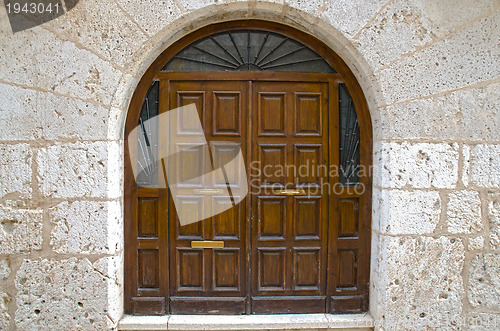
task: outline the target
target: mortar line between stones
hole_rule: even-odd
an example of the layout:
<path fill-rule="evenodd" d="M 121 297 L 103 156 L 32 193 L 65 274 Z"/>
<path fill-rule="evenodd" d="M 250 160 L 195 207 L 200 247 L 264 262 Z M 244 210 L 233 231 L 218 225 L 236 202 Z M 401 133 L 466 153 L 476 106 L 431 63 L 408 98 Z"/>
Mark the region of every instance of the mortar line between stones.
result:
<path fill-rule="evenodd" d="M 145 31 L 128 11 L 126 11 L 123 7 L 119 2 L 120 1 L 113 0 L 114 2 L 120 9 L 124 14 L 132 23 L 136 25 L 136 26 L 144 35 L 149 37 L 151 38 L 152 36 Z"/>
<path fill-rule="evenodd" d="M 379 16 L 382 11 L 395 1 L 396 0 L 389 0 L 384 4 L 382 5 L 378 11 L 374 14 L 372 16 L 353 36 L 350 40 L 354 41 L 358 39 L 358 38 L 362 32 L 364 30 L 373 22 L 374 22 L 377 17 L 378 16 Z"/>

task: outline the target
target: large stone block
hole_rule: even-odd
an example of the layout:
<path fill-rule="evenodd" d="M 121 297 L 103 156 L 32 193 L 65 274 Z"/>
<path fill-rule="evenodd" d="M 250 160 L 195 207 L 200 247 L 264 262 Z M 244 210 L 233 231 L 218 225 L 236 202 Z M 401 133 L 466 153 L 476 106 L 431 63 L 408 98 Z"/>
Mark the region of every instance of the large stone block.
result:
<path fill-rule="evenodd" d="M 440 139 L 500 140 L 500 112 L 497 106 L 500 102 L 500 84 L 492 84 L 486 87 L 461 90 L 445 95 L 432 98 L 414 100 L 410 102 L 398 104 L 380 109 L 380 121 L 379 126 L 383 127 L 383 135 L 378 138 L 397 139 L 416 139 L 420 138 L 442 140 Z"/>
<path fill-rule="evenodd" d="M 474 191 L 457 191 L 451 192 L 448 196 L 447 217 L 448 231 L 452 233 L 472 233 L 481 231 L 483 227 L 481 216 L 481 203 L 478 192 Z"/>
<path fill-rule="evenodd" d="M 463 242 L 459 239 L 443 237 L 435 238 L 424 237 L 420 238 L 401 237 L 397 238 L 389 238 L 387 268 L 388 266 L 388 281 L 385 294 L 387 297 L 385 310 L 382 322 L 385 330 L 415 330 L 440 329 L 444 327 L 450 330 L 458 329 L 457 325 L 462 315 L 462 300 L 463 294 L 462 281 L 462 270 L 464 265 L 465 251 Z"/>
<path fill-rule="evenodd" d="M 121 209 L 120 205 L 117 201 L 107 202 L 85 201 L 76 201 L 72 203 L 63 202 L 54 207 L 49 210 L 50 219 L 55 225 L 51 232 L 51 238 L 50 243 L 56 253 L 106 254 L 112 254 L 121 248 L 122 237 L 119 234 L 122 228 L 121 218 Z"/>
<path fill-rule="evenodd" d="M 113 198 L 117 196 L 118 183 L 114 184 L 115 178 L 111 175 L 114 175 L 115 169 L 109 169 L 109 163 L 112 159 L 114 163 L 117 156 L 118 144 L 114 142 L 78 142 L 74 143 L 57 143 L 40 150 L 37 157 L 40 190 L 46 196 L 61 198 L 76 197 L 109 197 Z"/>
<path fill-rule="evenodd" d="M 491 79 L 497 78 L 500 74 L 500 68 L 497 64 L 500 60 L 500 49 L 497 44 L 497 39 L 494 33 L 485 33 L 485 31 L 498 31 L 500 23 L 500 15 L 493 14 L 487 18 L 482 19 L 455 34 L 449 39 L 442 40 L 420 50 L 394 63 L 377 73 L 381 88 L 387 104 L 434 94 L 444 91 L 458 88 Z"/>
<path fill-rule="evenodd" d="M 413 191 L 391 190 L 382 190 L 379 194 L 375 191 L 373 208 L 374 212 L 373 218 L 375 221 L 379 220 L 380 224 L 374 223 L 374 227 L 378 226 L 381 233 L 396 235 L 397 234 L 428 234 L 433 233 L 440 219 L 441 209 L 441 200 L 438 192 L 434 191 Z"/>
<path fill-rule="evenodd" d="M 15 145 L 0 145 L 0 198 L 4 197 L 9 194 L 15 193 L 16 195 L 20 195 L 27 198 L 31 197 L 32 189 L 30 185 L 32 178 L 32 171 L 31 167 L 33 154 L 28 144 L 17 144 Z"/>
<path fill-rule="evenodd" d="M 8 278 L 11 272 L 9 260 L 7 258 L 4 258 L 0 259 L 0 280 L 2 280 Z"/>
<path fill-rule="evenodd" d="M 286 3 L 291 7 L 298 9 L 307 13 L 315 16 L 319 14 L 325 7 L 325 1 L 319 0 L 306 1 L 296 0 L 285 0 L 285 4 Z"/>
<path fill-rule="evenodd" d="M 367 61 L 370 62 L 373 69 L 377 69 L 416 47 L 432 40 L 432 33 L 431 24 L 425 15 L 416 3 L 409 1 L 401 0 L 397 0 L 385 7 L 368 26 L 364 28 L 355 42 L 355 46 L 364 56 Z"/>
<path fill-rule="evenodd" d="M 181 12 L 175 2 L 171 0 L 162 1 L 150 0 L 135 1 L 133 0 L 118 0 L 118 2 L 137 22 L 142 29 L 151 36 L 155 35 L 159 31 L 164 28 L 170 23 L 181 16 Z"/>
<path fill-rule="evenodd" d="M 342 0 L 340 1 L 329 1 L 327 8 L 321 17 L 338 30 L 347 38 L 351 38 L 373 17 L 386 1 L 384 0 L 371 0 L 369 5 L 362 1 L 356 1 Z"/>
<path fill-rule="evenodd" d="M 500 309 L 500 254 L 488 253 L 482 253 L 475 256 L 475 258 L 470 262 L 469 272 L 468 291 L 467 296 L 472 306 L 477 307 L 481 307 L 493 309 Z"/>
<path fill-rule="evenodd" d="M 491 249 L 500 250 L 500 193 L 492 193 L 488 194 L 488 215 L 490 235 L 489 241 Z"/>
<path fill-rule="evenodd" d="M 464 163 L 469 164 L 464 168 L 465 174 L 463 175 L 469 178 L 466 181 L 481 187 L 498 188 L 500 187 L 500 144 L 495 145 L 479 144 L 475 145 L 469 146 L 468 153 L 468 159 L 464 159 Z"/>
<path fill-rule="evenodd" d="M 64 260 L 46 259 L 24 260 L 16 276 L 15 283 L 17 294 L 16 298 L 17 306 L 15 320 L 17 328 L 24 330 L 42 330 L 46 329 L 63 330 L 103 330 L 115 327 L 117 320 L 116 312 L 110 311 L 110 307 L 119 295 L 116 279 L 101 271 L 104 263 L 97 261 L 93 264 L 87 259 L 68 258 Z"/>
<path fill-rule="evenodd" d="M 8 303 L 11 299 L 9 295 L 7 293 L 0 291 L 0 330 L 7 330 L 9 326 L 11 317 L 9 313 L 8 312 Z"/>
<path fill-rule="evenodd" d="M 36 116 L 37 92 L 33 90 L 21 88 L 19 87 L 0 83 L 0 141 L 7 141 L 32 140 L 42 137 L 41 127 L 37 127 Z"/>
<path fill-rule="evenodd" d="M 411 143 L 388 143 L 382 142 L 375 145 L 375 158 L 378 165 L 375 169 L 377 173 L 374 177 L 376 181 L 375 185 L 386 188 L 451 188 L 455 187 L 458 177 L 458 157 L 459 145 L 455 143 L 449 144 Z"/>
<path fill-rule="evenodd" d="M 9 254 L 25 252 L 29 252 L 41 249 L 43 240 L 42 235 L 42 226 L 43 218 L 41 210 L 14 210 L 7 208 L 0 207 L 0 254 Z"/>

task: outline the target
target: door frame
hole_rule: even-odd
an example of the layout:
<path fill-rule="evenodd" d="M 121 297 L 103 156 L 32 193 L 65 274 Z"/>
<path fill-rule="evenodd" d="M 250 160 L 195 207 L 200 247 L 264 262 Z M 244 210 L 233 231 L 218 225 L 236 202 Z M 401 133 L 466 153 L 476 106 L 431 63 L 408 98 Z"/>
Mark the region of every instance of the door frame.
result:
<path fill-rule="evenodd" d="M 195 41 L 214 33 L 237 29 L 255 29 L 273 31 L 289 36 L 301 42 L 322 56 L 337 72 L 333 74 L 313 73 L 259 72 L 210 72 L 210 80 L 235 80 L 237 75 L 237 80 L 282 80 L 298 81 L 297 77 L 315 77 L 315 79 L 326 79 L 345 84 L 351 95 L 357 112 L 360 129 L 360 164 L 372 166 L 372 129 L 370 116 L 366 100 L 356 79 L 344 61 L 320 40 L 304 32 L 282 24 L 260 20 L 238 20 L 228 22 L 213 24 L 197 30 L 182 38 L 166 49 L 149 67 L 139 82 L 131 100 L 125 126 L 125 138 L 136 126 L 138 121 L 143 100 L 147 93 L 153 81 L 158 80 L 192 80 L 200 80 L 200 72 L 160 72 L 164 65 L 181 50 Z M 125 197 L 124 202 L 125 258 L 125 312 L 130 313 L 138 312 L 133 306 L 133 299 L 137 286 L 137 275 L 126 270 L 137 270 L 136 230 L 137 226 L 135 216 L 137 211 L 133 200 L 136 196 L 137 190 L 132 172 L 127 138 L 124 142 L 124 183 Z M 368 292 L 369 284 L 371 229 L 371 206 L 372 176 L 368 171 L 368 175 L 360 180 L 367 190 L 360 208 L 359 249 L 364 251 L 361 272 L 360 277 L 366 293 L 363 299 L 362 310 L 368 310 Z M 166 312 L 148 308 L 150 314 L 162 314 Z M 161 244 L 165 255 L 168 246 L 168 242 Z M 339 92 L 330 87 L 330 95 L 335 95 Z M 345 305 L 353 305 L 348 296 Z M 168 293 L 161 291 L 160 295 L 168 297 Z M 336 125 L 330 120 L 329 127 Z M 165 291 L 168 291 L 168 282 Z M 249 207 L 246 214 L 250 213 Z M 250 233 L 247 229 L 247 237 Z"/>

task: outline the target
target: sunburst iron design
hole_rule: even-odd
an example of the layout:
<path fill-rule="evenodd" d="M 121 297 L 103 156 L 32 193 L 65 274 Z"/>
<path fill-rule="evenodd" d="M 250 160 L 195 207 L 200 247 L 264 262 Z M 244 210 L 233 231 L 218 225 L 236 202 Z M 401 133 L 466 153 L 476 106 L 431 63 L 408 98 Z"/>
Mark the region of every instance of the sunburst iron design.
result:
<path fill-rule="evenodd" d="M 293 39 L 275 32 L 256 30 L 236 30 L 213 34 L 193 43 L 174 56 L 164 67 L 162 71 L 278 71 L 335 73 L 334 69 L 319 55 L 308 47 Z"/>
<path fill-rule="evenodd" d="M 340 129 L 339 156 L 340 164 L 340 183 L 344 185 L 355 185 L 359 183 L 360 157 L 360 130 L 356 110 L 351 96 L 345 85 L 346 84 L 339 84 L 339 113 Z"/>

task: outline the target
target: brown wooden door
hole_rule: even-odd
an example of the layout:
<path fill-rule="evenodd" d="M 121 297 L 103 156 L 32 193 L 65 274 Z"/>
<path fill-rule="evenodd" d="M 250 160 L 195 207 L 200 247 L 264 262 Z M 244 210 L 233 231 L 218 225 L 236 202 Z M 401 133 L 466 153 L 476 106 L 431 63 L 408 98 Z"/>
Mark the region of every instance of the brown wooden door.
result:
<path fill-rule="evenodd" d="M 252 98 L 254 125 L 252 131 L 252 177 L 254 184 L 252 190 L 252 312 L 257 313 L 301 313 L 326 312 L 326 280 L 328 220 L 328 192 L 322 192 L 327 173 L 329 155 L 328 132 L 328 83 L 296 82 L 254 82 L 252 88 Z"/>

